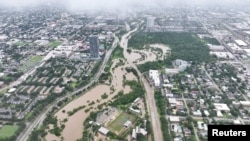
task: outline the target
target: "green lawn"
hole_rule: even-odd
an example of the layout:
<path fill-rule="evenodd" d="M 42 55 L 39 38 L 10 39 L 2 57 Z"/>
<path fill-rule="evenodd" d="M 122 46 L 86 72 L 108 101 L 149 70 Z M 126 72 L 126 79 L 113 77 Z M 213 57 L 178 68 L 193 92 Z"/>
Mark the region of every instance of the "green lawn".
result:
<path fill-rule="evenodd" d="M 250 59 L 248 59 L 243 62 L 249 64 L 250 64 Z"/>
<path fill-rule="evenodd" d="M 37 56 L 31 56 L 33 57 L 29 58 L 30 59 L 26 61 L 18 70 L 23 71 L 23 72 L 27 71 L 33 67 L 43 59 L 43 57 L 41 56 L 35 55 Z"/>
<path fill-rule="evenodd" d="M 44 58 L 41 56 L 34 56 L 30 58 L 30 61 L 33 62 L 39 62 Z"/>
<path fill-rule="evenodd" d="M 136 118 L 132 115 L 130 115 L 126 113 L 122 113 L 113 121 L 112 122 L 108 127 L 110 130 L 116 132 L 120 132 L 121 130 L 124 126 L 123 124 L 128 120 L 132 121 L 132 123 L 134 122 Z"/>
<path fill-rule="evenodd" d="M 63 42 L 60 41 L 55 41 L 53 42 L 52 42 L 48 45 L 53 48 L 54 48 L 58 46 Z"/>
<path fill-rule="evenodd" d="M 223 118 L 228 118 L 228 116 L 225 112 L 223 115 Z"/>
<path fill-rule="evenodd" d="M 73 89 L 74 88 L 77 86 L 77 82 L 71 82 L 70 85 Z"/>
<path fill-rule="evenodd" d="M 123 53 L 123 48 L 122 48 L 119 46 L 117 46 L 114 51 L 112 55 L 112 58 L 115 58 L 113 59 L 118 58 L 124 58 Z"/>
<path fill-rule="evenodd" d="M 28 119 L 32 116 L 32 112 L 28 112 L 25 116 L 25 120 L 30 120 Z"/>
<path fill-rule="evenodd" d="M 0 91 L 0 95 L 4 94 L 8 92 L 8 88 L 4 88 Z"/>
<path fill-rule="evenodd" d="M 15 44 L 18 46 L 24 46 L 28 45 L 28 43 L 24 41 L 20 41 Z"/>
<path fill-rule="evenodd" d="M 4 125 L 0 130 L 0 139 L 6 138 L 10 137 L 14 135 L 18 128 L 18 126 L 12 125 Z"/>

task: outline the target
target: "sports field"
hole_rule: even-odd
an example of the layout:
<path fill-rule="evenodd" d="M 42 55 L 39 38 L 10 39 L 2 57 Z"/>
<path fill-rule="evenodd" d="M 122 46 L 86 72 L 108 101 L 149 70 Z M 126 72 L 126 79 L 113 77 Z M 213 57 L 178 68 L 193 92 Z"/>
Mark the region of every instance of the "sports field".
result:
<path fill-rule="evenodd" d="M 6 138 L 10 137 L 14 135 L 18 128 L 18 126 L 12 125 L 3 125 L 3 126 L 0 130 L 0 139 Z"/>
<path fill-rule="evenodd" d="M 58 41 L 53 41 L 55 42 L 52 42 L 48 45 L 53 48 L 54 48 L 60 45 L 62 42 Z"/>
<path fill-rule="evenodd" d="M 132 123 L 134 122 L 136 118 L 132 115 L 130 115 L 126 113 L 121 113 L 115 120 L 111 122 L 111 123 L 108 127 L 109 129 L 115 132 L 120 132 L 123 127 L 124 127 L 124 123 L 128 120 L 132 121 Z"/>
<path fill-rule="evenodd" d="M 30 58 L 20 67 L 19 68 L 18 70 L 25 72 L 32 68 L 33 67 L 43 59 L 43 57 L 41 56 L 36 55 L 34 56 L 33 56 Z"/>

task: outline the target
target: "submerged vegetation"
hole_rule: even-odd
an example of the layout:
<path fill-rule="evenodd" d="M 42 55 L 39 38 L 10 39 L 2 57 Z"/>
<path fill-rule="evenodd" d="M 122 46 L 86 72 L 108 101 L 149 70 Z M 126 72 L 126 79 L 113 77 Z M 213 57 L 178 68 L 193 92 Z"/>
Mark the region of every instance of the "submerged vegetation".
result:
<path fill-rule="evenodd" d="M 159 43 L 164 44 L 169 46 L 171 50 L 171 52 L 170 56 L 162 61 L 148 62 L 139 66 L 139 68 L 142 72 L 147 71 L 150 67 L 151 69 L 158 68 L 169 65 L 171 65 L 171 61 L 175 60 L 176 59 L 180 59 L 193 62 L 194 63 L 198 63 L 211 61 L 211 58 L 209 54 L 209 49 L 208 47 L 197 35 L 189 33 L 181 33 L 163 32 L 165 33 L 159 32 L 161 33 L 140 33 L 136 34 L 129 40 L 128 45 L 130 47 L 137 49 L 143 49 L 145 45 Z"/>

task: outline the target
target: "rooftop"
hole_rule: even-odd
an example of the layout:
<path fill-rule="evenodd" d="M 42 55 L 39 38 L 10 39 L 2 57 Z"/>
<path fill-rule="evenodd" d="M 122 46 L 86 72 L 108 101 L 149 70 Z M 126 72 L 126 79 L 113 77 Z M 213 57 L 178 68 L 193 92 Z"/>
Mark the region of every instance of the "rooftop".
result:
<path fill-rule="evenodd" d="M 17 88 L 12 88 L 7 92 L 10 93 L 11 93 L 15 91 L 16 89 Z"/>
<path fill-rule="evenodd" d="M 250 101 L 240 101 L 240 104 L 244 106 L 250 106 Z"/>
<path fill-rule="evenodd" d="M 244 41 L 240 40 L 235 40 L 235 43 L 240 46 L 247 46 L 247 45 Z"/>
<path fill-rule="evenodd" d="M 228 108 L 227 104 L 219 103 L 214 103 L 214 105 L 217 111 L 230 111 L 229 106 Z"/>
<path fill-rule="evenodd" d="M 106 135 L 108 134 L 109 130 L 103 127 L 100 127 L 98 131 L 103 134 Z"/>
<path fill-rule="evenodd" d="M 169 116 L 170 123 L 171 122 L 179 122 L 180 121 L 179 117 L 175 116 Z"/>

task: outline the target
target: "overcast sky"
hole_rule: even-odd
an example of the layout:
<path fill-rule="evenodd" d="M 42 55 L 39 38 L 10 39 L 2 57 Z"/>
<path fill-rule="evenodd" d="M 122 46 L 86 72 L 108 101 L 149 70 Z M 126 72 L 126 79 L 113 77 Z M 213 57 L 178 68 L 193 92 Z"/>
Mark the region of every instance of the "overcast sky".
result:
<path fill-rule="evenodd" d="M 248 1 L 249 4 L 249 0 L 0 0 L 0 5 L 9 6 L 20 6 L 18 7 L 26 6 L 30 6 L 34 5 L 45 4 L 52 1 L 56 1 L 59 3 L 65 4 L 69 8 L 76 8 L 80 9 L 82 8 L 84 9 L 89 8 L 87 9 L 94 8 L 113 8 L 122 7 L 120 8 L 127 7 L 133 5 L 140 5 L 142 6 L 146 4 L 148 5 L 152 5 L 152 3 L 163 5 L 167 5 L 172 4 L 178 5 L 178 3 L 184 4 L 188 4 L 192 5 L 194 3 L 201 5 L 207 5 L 220 3 L 227 4 L 232 4 L 240 3 Z"/>

